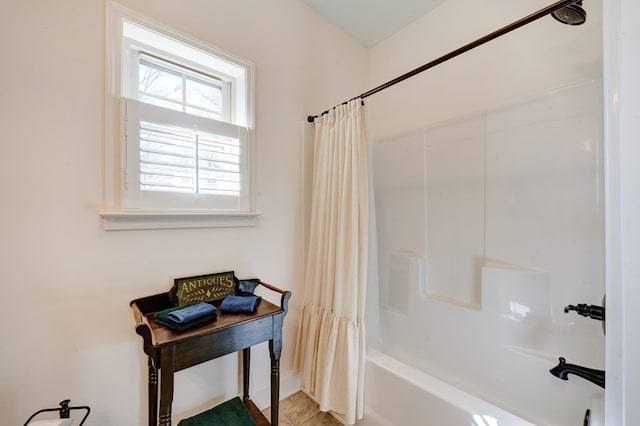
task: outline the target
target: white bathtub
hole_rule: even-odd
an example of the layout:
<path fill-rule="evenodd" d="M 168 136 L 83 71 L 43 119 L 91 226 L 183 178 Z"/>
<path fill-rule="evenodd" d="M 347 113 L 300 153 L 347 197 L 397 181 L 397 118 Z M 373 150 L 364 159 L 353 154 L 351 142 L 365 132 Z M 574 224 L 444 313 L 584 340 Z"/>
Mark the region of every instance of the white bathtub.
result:
<path fill-rule="evenodd" d="M 381 352 L 369 349 L 367 355 L 365 393 L 365 417 L 357 425 L 368 426 L 536 426 L 516 416 L 407 365 Z"/>

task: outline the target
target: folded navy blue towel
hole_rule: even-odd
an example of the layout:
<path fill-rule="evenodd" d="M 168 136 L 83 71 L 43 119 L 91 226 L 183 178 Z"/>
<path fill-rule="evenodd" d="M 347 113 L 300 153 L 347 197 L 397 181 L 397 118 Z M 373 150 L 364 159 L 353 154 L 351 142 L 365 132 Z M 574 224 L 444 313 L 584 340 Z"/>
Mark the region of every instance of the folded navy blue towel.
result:
<path fill-rule="evenodd" d="M 154 316 L 156 323 L 180 331 L 184 331 L 216 320 L 217 314 L 215 307 L 211 306 L 214 308 L 213 312 L 184 323 L 179 323 L 172 320 L 169 316 L 172 312 L 185 309 L 185 307 L 176 307 L 165 309 L 154 314 Z"/>
<path fill-rule="evenodd" d="M 216 312 L 216 308 L 214 306 L 204 302 L 199 303 L 185 307 L 181 309 L 175 310 L 168 314 L 169 319 L 176 323 L 182 324 L 190 322 L 195 320 L 212 314 Z"/>
<path fill-rule="evenodd" d="M 256 309 L 261 300 L 261 296 L 257 296 L 229 296 L 225 297 L 222 302 L 220 307 L 223 312 L 232 313 L 253 313 Z"/>
<path fill-rule="evenodd" d="M 165 316 L 157 315 L 155 319 L 157 324 L 165 326 L 175 330 L 182 331 L 188 330 L 192 328 L 212 322 L 217 319 L 217 314 L 213 312 L 213 314 L 202 317 L 187 323 L 176 323 Z"/>

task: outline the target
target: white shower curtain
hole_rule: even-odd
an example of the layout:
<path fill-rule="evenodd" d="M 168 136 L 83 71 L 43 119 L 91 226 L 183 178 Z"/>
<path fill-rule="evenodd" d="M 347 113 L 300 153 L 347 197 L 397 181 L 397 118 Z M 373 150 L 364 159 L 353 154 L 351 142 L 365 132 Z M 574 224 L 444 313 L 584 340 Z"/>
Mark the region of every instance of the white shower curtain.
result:
<path fill-rule="evenodd" d="M 344 415 L 350 425 L 363 416 L 363 390 L 365 351 L 364 309 L 367 265 L 369 202 L 366 140 L 362 100 L 358 98 L 333 109 L 315 120 L 314 159 L 310 233 L 305 284 L 305 296 L 296 349 L 296 366 L 301 375 L 302 385 L 318 402 L 322 411 L 331 410 Z"/>

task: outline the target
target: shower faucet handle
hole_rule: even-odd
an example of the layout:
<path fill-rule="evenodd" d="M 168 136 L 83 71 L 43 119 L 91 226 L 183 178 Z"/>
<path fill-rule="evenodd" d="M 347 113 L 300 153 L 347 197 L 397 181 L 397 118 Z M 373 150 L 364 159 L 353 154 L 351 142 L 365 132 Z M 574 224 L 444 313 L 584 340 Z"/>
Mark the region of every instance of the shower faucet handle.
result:
<path fill-rule="evenodd" d="M 597 320 L 604 321 L 605 319 L 605 308 L 601 306 L 582 304 L 578 304 L 577 306 L 571 305 L 566 305 L 563 312 L 568 313 L 571 311 L 576 311 L 580 315 Z"/>

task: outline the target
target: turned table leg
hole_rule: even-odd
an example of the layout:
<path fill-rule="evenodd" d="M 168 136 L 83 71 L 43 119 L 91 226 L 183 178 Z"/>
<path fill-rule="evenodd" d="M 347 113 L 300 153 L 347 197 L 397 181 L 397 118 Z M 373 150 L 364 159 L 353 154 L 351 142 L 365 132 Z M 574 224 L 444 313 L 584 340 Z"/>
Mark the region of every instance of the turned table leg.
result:
<path fill-rule="evenodd" d="M 280 369 L 279 364 L 282 343 L 280 339 L 269 340 L 269 344 L 271 363 L 271 426 L 278 426 L 279 418 L 279 389 L 280 385 L 279 372 Z"/>
<path fill-rule="evenodd" d="M 279 360 L 272 358 L 271 363 L 271 424 L 274 426 L 278 426 L 279 416 Z"/>
<path fill-rule="evenodd" d="M 171 408 L 173 397 L 174 373 L 174 357 L 175 347 L 171 345 L 164 348 L 161 358 L 160 375 L 160 396 L 159 419 L 159 426 L 171 426 Z"/>
<path fill-rule="evenodd" d="M 158 394 L 158 371 L 155 365 L 155 363 L 152 357 L 148 357 L 148 416 L 149 426 L 157 426 Z"/>
<path fill-rule="evenodd" d="M 242 353 L 243 353 L 243 401 L 245 402 L 250 399 L 249 393 L 250 375 L 250 347 L 243 349 Z"/>

